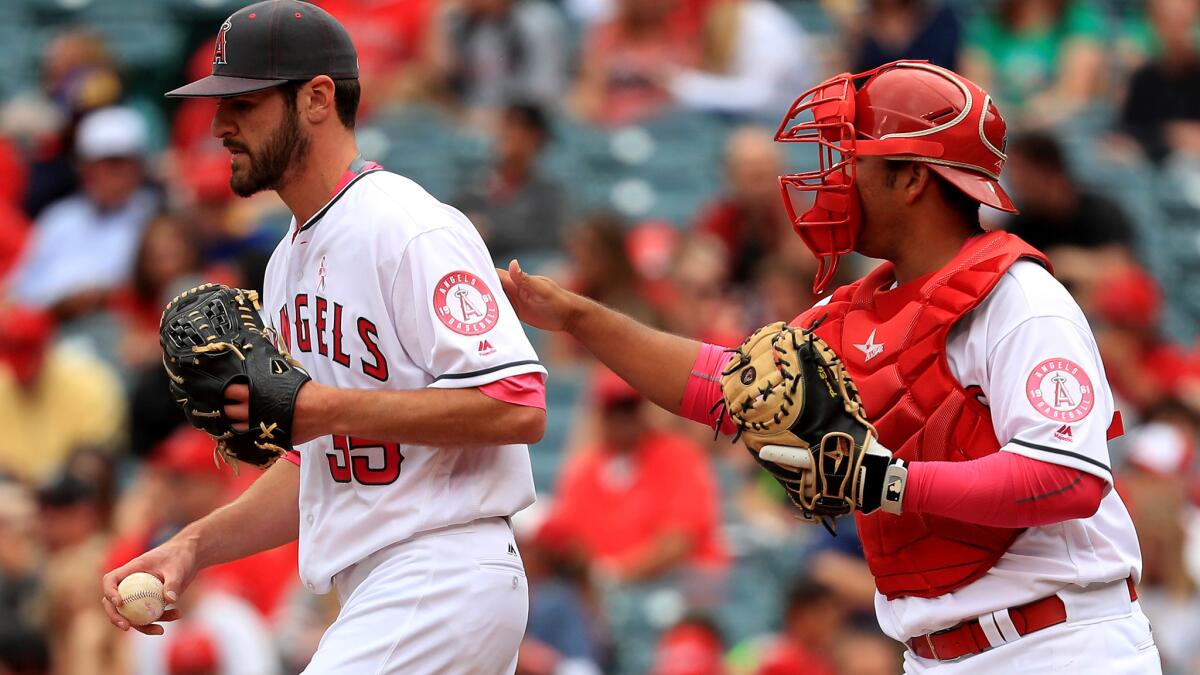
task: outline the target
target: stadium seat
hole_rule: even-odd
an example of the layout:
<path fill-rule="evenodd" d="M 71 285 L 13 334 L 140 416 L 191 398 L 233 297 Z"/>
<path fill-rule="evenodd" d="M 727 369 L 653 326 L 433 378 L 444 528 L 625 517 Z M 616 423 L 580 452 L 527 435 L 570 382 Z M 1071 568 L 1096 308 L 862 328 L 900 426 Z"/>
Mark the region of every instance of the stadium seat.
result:
<path fill-rule="evenodd" d="M 554 368 L 546 382 L 547 407 L 548 411 L 546 431 L 541 441 L 530 446 L 530 451 L 535 485 L 539 494 L 549 495 L 553 493 L 565 456 L 566 446 L 579 411 L 579 403 L 582 398 L 586 379 L 577 369 L 565 368 Z M 544 359 L 546 354 L 540 351 L 540 356 Z"/>
<path fill-rule="evenodd" d="M 37 38 L 34 18 L 31 12 L 15 1 L 11 4 L 0 2 L 0 44 L 5 44 L 6 58 L 0 61 L 0 97 L 7 98 L 13 95 L 36 86 L 41 44 Z"/>
<path fill-rule="evenodd" d="M 198 21 L 223 19 L 247 4 L 244 0 L 163 0 L 163 4 L 167 5 L 175 15 L 185 19 Z"/>
<path fill-rule="evenodd" d="M 441 112 L 429 106 L 413 105 L 382 111 L 362 126 L 371 134 L 378 134 L 383 140 L 384 153 L 375 158 L 390 170 L 410 178 L 440 199 L 452 199 L 460 187 L 459 163 L 455 154 L 463 151 L 464 144 Z"/>

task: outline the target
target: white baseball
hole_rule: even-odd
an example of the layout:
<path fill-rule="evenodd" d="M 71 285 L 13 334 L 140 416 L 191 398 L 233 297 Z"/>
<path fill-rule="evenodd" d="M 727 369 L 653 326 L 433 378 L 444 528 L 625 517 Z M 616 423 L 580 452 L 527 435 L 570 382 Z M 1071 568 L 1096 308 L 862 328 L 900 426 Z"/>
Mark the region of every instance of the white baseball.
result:
<path fill-rule="evenodd" d="M 142 626 L 153 622 L 160 618 L 164 610 L 163 583 L 156 576 L 142 572 L 136 572 L 124 578 L 119 584 L 117 591 L 123 603 L 116 610 L 134 626 Z"/>

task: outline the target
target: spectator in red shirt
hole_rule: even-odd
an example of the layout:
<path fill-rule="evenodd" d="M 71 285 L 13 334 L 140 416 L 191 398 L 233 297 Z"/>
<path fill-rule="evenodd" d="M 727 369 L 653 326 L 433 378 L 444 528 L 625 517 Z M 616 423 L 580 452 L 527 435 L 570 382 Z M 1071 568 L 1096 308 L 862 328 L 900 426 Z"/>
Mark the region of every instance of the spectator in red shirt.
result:
<path fill-rule="evenodd" d="M 725 667 L 723 660 L 724 650 L 722 636 L 713 622 L 702 616 L 691 616 L 684 619 L 661 636 L 656 647 L 653 668 L 650 675 L 727 675 L 728 671 Z"/>
<path fill-rule="evenodd" d="M 217 675 L 220 671 L 220 661 L 214 638 L 200 626 L 181 625 L 178 631 L 173 631 L 167 650 L 166 656 L 168 675 Z"/>
<path fill-rule="evenodd" d="M 783 629 L 773 642 L 768 645 L 754 675 L 833 675 L 837 672 L 831 660 L 835 642 L 845 623 L 845 609 L 832 589 L 806 578 L 801 578 L 788 590 Z"/>
<path fill-rule="evenodd" d="M 731 281 L 741 284 L 748 282 L 763 259 L 774 252 L 788 258 L 808 260 L 812 258 L 810 253 L 802 248 L 800 240 L 792 234 L 790 221 L 779 192 L 778 176 L 783 173 L 784 159 L 770 132 L 760 127 L 744 127 L 731 134 L 727 142 L 725 159 L 726 183 L 721 196 L 704 208 L 696 223 L 696 230 L 716 236 L 724 244 Z"/>
<path fill-rule="evenodd" d="M 679 569 L 717 570 L 723 567 L 727 557 L 718 530 L 718 491 L 712 468 L 702 449 L 684 438 L 651 428 L 642 414 L 643 400 L 638 393 L 606 369 L 597 378 L 595 393 L 601 412 L 601 438 L 594 446 L 584 449 L 568 461 L 556 493 L 557 500 L 550 518 L 554 528 L 570 538 L 570 543 L 592 561 L 596 572 L 617 582 L 630 583 L 651 579 Z"/>
<path fill-rule="evenodd" d="M 698 49 L 692 28 L 671 20 L 675 2 L 671 0 L 619 0 L 614 18 L 591 29 L 584 42 L 574 103 L 579 116 L 594 123 L 612 126 L 635 123 L 655 116 L 667 107 L 672 99 L 665 86 L 669 73 L 680 67 L 692 67 L 698 64 Z"/>
<path fill-rule="evenodd" d="M 1200 394 L 1200 365 L 1195 357 L 1163 336 L 1160 326 L 1163 297 L 1156 280 L 1146 270 L 1133 265 L 1106 269 L 1093 291 L 1094 319 L 1098 319 L 1097 342 L 1109 380 L 1115 393 L 1140 415 L 1151 414 L 1172 399 L 1181 399 L 1195 406 Z"/>
<path fill-rule="evenodd" d="M 28 181 L 28 169 L 14 144 L 0 135 L 0 284 L 19 260 L 28 237 L 30 224 L 22 209 L 22 204 Z"/>

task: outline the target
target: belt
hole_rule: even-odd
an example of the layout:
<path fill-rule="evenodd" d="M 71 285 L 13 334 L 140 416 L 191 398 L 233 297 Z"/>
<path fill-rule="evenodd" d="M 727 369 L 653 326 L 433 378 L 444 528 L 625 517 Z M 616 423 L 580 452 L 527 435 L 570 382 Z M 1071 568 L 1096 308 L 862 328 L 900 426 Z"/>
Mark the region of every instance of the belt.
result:
<path fill-rule="evenodd" d="M 952 661 L 978 654 L 993 648 L 994 644 L 1009 642 L 1034 632 L 1065 622 L 1067 617 L 1064 603 L 1056 594 L 1026 604 L 985 615 L 979 619 L 964 622 L 950 628 L 910 639 L 906 644 L 916 655 L 926 659 Z M 1126 580 L 1131 601 L 1136 601 L 1137 596 L 1132 577 Z"/>

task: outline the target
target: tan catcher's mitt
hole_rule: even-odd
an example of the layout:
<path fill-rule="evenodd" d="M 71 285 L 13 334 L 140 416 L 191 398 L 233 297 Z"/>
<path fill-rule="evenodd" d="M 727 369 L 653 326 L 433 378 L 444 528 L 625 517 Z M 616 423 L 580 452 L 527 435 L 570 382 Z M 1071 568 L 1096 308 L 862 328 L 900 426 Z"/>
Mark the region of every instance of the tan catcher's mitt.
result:
<path fill-rule="evenodd" d="M 258 313 L 260 309 L 257 292 L 212 284 L 206 284 L 180 294 L 168 304 L 161 319 L 160 332 L 164 366 L 170 379 L 170 391 L 192 425 L 218 439 L 214 455 L 237 468 L 237 460 L 265 469 L 292 447 L 291 433 L 295 400 L 299 390 L 311 377 L 296 362 L 276 348 Z M 225 390 L 230 384 L 246 384 L 249 388 L 249 430 L 244 432 L 234 431 L 232 420 L 224 414 Z"/>
<path fill-rule="evenodd" d="M 904 463 L 876 441 L 876 431 L 868 420 L 856 388 L 837 353 L 810 329 L 799 329 L 777 321 L 758 330 L 732 352 L 721 379 L 724 410 L 737 427 L 739 436 L 756 460 L 781 484 L 806 521 L 822 522 L 832 532 L 835 519 L 856 509 L 868 514 L 880 508 L 899 514 L 906 474 Z"/>

